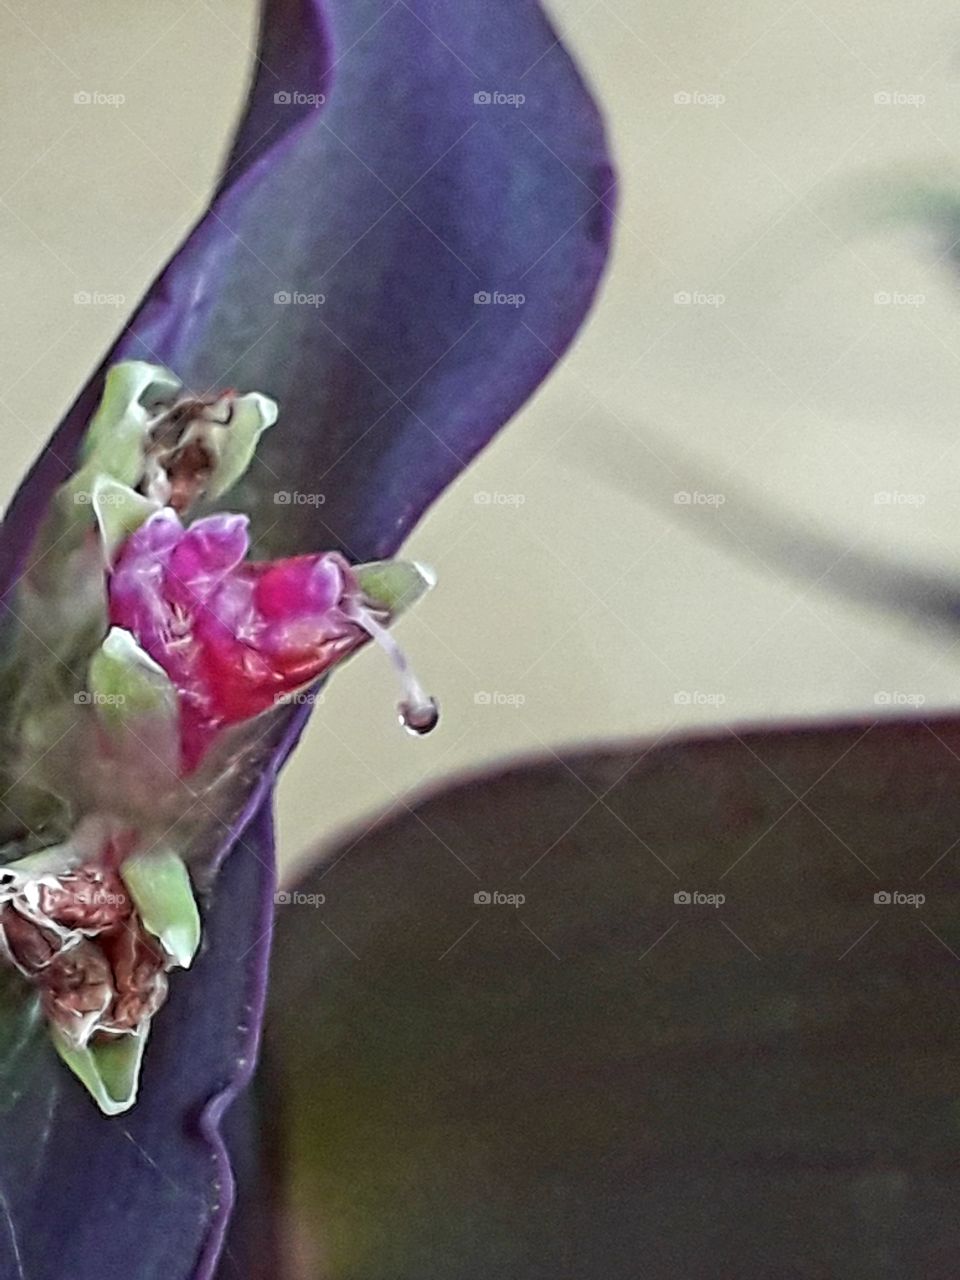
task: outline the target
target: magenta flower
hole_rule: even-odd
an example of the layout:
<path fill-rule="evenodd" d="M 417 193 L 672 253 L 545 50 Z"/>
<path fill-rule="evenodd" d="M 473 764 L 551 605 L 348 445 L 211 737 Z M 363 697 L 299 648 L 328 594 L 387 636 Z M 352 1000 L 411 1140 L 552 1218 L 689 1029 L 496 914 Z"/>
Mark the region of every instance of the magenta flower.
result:
<path fill-rule="evenodd" d="M 356 619 L 363 595 L 347 561 L 337 553 L 300 556 L 274 562 L 248 563 L 249 519 L 241 515 L 212 515 L 185 527 L 169 507 L 154 515 L 126 541 L 108 583 L 110 623 L 128 630 L 171 679 L 178 695 L 182 773 L 194 771 L 219 730 L 264 712 L 315 679 L 371 637 Z"/>

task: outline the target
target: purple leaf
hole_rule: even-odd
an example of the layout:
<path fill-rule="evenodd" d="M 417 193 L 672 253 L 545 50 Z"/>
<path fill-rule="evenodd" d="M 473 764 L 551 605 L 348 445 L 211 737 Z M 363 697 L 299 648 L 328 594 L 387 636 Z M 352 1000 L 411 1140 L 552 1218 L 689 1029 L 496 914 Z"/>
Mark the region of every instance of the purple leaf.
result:
<path fill-rule="evenodd" d="M 285 1103 L 282 1213 L 303 1264 L 286 1278 L 321 1274 L 335 1280 L 478 1280 L 485 1276 L 674 1280 L 681 1276 L 827 1276 L 921 1280 L 953 1274 L 960 1242 L 957 1218 L 956 1024 L 960 937 L 956 844 L 960 809 L 960 726 L 947 720 L 722 735 L 531 764 L 427 798 L 402 817 L 332 851 L 299 890 L 326 900 L 295 899 L 280 911 L 262 1088 Z"/>
<path fill-rule="evenodd" d="M 457 5 L 341 1 L 327 6 L 334 70 L 324 77 L 317 62 L 300 56 L 288 87 L 278 57 L 290 41 L 267 30 L 254 110 L 243 131 L 236 179 L 166 271 L 113 354 L 165 363 L 197 390 L 230 382 L 257 387 L 280 402 L 281 420 L 266 439 L 245 496 L 260 533 L 277 551 L 336 544 L 358 561 L 391 554 L 427 505 L 535 389 L 574 336 L 593 295 L 608 249 L 613 180 L 600 120 L 573 67 L 536 3 L 470 1 Z M 307 83 L 327 101 L 305 112 L 270 96 L 304 94 Z M 57 454 L 68 456 L 79 429 L 74 413 L 56 444 Z M 253 161 L 249 149 L 275 119 L 277 141 Z M 318 493 L 324 501 L 278 507 L 276 493 Z M 524 95 L 523 105 L 477 104 L 475 94 Z M 476 295 L 524 297 L 523 304 L 474 302 Z"/>
<path fill-rule="evenodd" d="M 215 205 L 162 276 L 103 366 L 131 355 L 166 364 L 199 392 L 214 384 L 257 385 L 280 400 L 281 418 L 258 471 L 238 501 L 253 511 L 264 545 L 297 551 L 341 546 L 356 560 L 389 554 L 442 488 L 523 402 L 571 340 L 592 298 L 607 248 L 611 175 L 597 112 L 537 5 L 527 0 L 466 0 L 462 5 L 333 0 L 327 7 L 280 2 L 269 6 L 255 96 Z M 0 1063 L 8 1086 L 0 1146 L 0 1258 L 4 1275 L 42 1277 L 210 1275 L 233 1200 L 219 1116 L 246 1079 L 255 1052 L 272 906 L 271 769 L 252 797 L 205 915 L 206 949 L 190 973 L 178 976 L 150 1038 L 138 1104 L 127 1116 L 104 1118 L 61 1067 L 7 983 Z M 102 368 L 78 399 L 11 505 L 0 540 L 0 581 L 10 593 L 53 488 L 67 476 L 102 382 Z M 524 108 L 472 102 L 480 91 L 526 94 Z M 308 488 L 323 504 L 275 504 L 275 493 Z M 474 303 L 482 291 L 525 294 L 523 305 Z M 274 301 L 282 291 L 325 294 L 318 305 Z M 272 100 L 280 92 L 327 96 L 326 106 Z M 302 727 L 302 715 L 277 745 L 276 768 Z"/>

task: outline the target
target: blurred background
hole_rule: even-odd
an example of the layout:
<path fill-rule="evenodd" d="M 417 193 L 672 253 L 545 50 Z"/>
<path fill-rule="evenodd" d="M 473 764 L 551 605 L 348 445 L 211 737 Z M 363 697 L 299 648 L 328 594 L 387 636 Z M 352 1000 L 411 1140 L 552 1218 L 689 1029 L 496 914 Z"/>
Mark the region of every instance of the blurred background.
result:
<path fill-rule="evenodd" d="M 450 777 L 509 757 L 620 737 L 814 717 L 878 716 L 957 703 L 960 640 L 857 601 L 864 556 L 954 579 L 960 537 L 960 309 L 955 242 L 960 236 L 960 8 L 939 0 L 907 7 L 889 0 L 742 0 L 734 8 L 695 0 L 563 0 L 548 7 L 606 110 L 623 181 L 615 253 L 600 299 L 570 358 L 415 531 L 407 551 L 438 570 L 439 588 L 400 625 L 401 639 L 444 712 L 432 737 L 414 741 L 397 727 L 393 677 L 379 652 L 365 651 L 334 677 L 280 788 L 280 848 L 288 869 L 311 847 Z M 2 496 L 4 502 L 146 286 L 202 210 L 243 93 L 256 34 L 253 0 L 103 0 L 80 8 L 63 0 L 10 0 L 0 8 L 4 60 L 0 193 Z M 787 567 L 813 536 L 825 541 L 801 574 Z"/>

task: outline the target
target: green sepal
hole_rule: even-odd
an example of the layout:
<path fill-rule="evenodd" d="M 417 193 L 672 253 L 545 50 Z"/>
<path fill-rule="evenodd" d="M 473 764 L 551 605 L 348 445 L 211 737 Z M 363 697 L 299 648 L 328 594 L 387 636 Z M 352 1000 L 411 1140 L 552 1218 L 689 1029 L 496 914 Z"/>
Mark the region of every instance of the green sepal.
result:
<path fill-rule="evenodd" d="M 109 1116 L 120 1114 L 130 1109 L 136 1101 L 141 1063 L 150 1025 L 144 1023 L 136 1031 L 96 1042 L 81 1049 L 75 1048 L 57 1028 L 51 1027 L 51 1036 L 57 1052 L 64 1062 L 86 1088 L 102 1112 Z"/>
<path fill-rule="evenodd" d="M 130 894 L 144 927 L 159 940 L 168 956 L 180 967 L 188 969 L 198 949 L 201 935 L 201 922 L 189 874 L 181 857 L 168 846 L 159 846 L 131 857 L 120 867 L 120 874 Z"/>
<path fill-rule="evenodd" d="M 115 554 L 127 537 L 137 529 L 155 512 L 160 509 L 159 504 L 137 492 L 128 485 L 102 474 L 94 480 L 91 493 L 93 509 L 100 531 L 105 563 L 112 568 Z"/>
<path fill-rule="evenodd" d="M 139 645 L 131 633 L 123 628 L 112 627 L 90 662 L 88 676 L 90 695 L 102 720 L 109 724 L 121 725 L 146 716 L 176 722 L 177 710 L 177 697 L 175 688 L 166 673 Z"/>
<path fill-rule="evenodd" d="M 208 500 L 217 499 L 234 485 L 244 474 L 252 461 L 261 435 L 277 421 L 278 405 L 272 400 L 256 391 L 237 398 L 233 403 L 230 423 L 220 428 L 215 428 L 209 433 L 217 452 L 216 464 L 206 494 Z"/>
<path fill-rule="evenodd" d="M 80 468 L 57 491 L 34 548 L 35 560 L 28 574 L 34 590 L 50 601 L 62 594 L 72 575 L 70 557 L 81 549 L 85 532 L 89 528 L 95 485 L 104 477 L 133 488 L 142 479 L 149 422 L 159 400 L 174 395 L 181 385 L 167 369 L 137 361 L 127 361 L 113 366 L 106 374 L 101 402 L 83 438 Z"/>
<path fill-rule="evenodd" d="M 408 609 L 435 585 L 436 579 L 432 569 L 412 561 L 379 561 L 356 566 L 354 573 L 364 595 L 373 607 L 387 612 L 392 618 Z"/>
<path fill-rule="evenodd" d="M 151 412 L 142 402 L 169 400 L 181 390 L 181 383 L 169 370 L 140 361 L 124 361 L 111 367 L 106 374 L 102 398 L 85 435 L 81 453 L 82 468 L 70 485 L 72 490 L 83 477 L 103 473 L 132 487 L 139 482 L 143 470 L 145 437 Z"/>

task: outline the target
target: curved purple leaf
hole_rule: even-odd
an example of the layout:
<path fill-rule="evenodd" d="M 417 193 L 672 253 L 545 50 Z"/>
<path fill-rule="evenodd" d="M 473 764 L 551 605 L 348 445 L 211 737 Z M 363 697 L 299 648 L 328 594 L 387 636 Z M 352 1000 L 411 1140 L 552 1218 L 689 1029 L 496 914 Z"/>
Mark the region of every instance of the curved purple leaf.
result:
<path fill-rule="evenodd" d="M 847 1280 L 947 1280 L 960 1252 L 956 1027 L 960 970 L 960 897 L 956 850 L 960 808 L 960 724 L 942 721 L 763 732 L 623 747 L 589 756 L 535 763 L 457 786 L 335 850 L 299 889 L 326 900 L 281 908 L 267 1027 L 264 1090 L 284 1103 L 283 1218 L 298 1258 L 284 1280 L 472 1280 L 497 1274 L 513 1280 L 842 1276 Z M 520 906 L 474 898 L 496 893 L 526 897 Z M 676 898 L 725 894 L 722 905 Z"/>
<path fill-rule="evenodd" d="M 262 537 L 279 550 L 338 544 L 357 560 L 389 555 L 438 493 L 536 388 L 574 336 L 594 294 L 608 248 L 613 180 L 600 119 L 563 47 L 533 0 L 464 0 L 464 4 L 340 0 L 327 6 L 332 72 L 299 58 L 290 88 L 271 88 L 284 73 L 269 63 L 289 42 L 267 33 L 257 98 L 234 163 L 238 175 L 164 274 L 112 354 L 162 360 L 198 390 L 228 382 L 257 387 L 280 401 L 281 421 L 267 436 L 244 495 Z M 312 73 L 327 102 L 302 114 L 266 95 L 303 93 Z M 308 488 L 325 502 L 278 508 L 274 494 Z M 74 412 L 54 447 L 68 457 L 80 427 Z M 271 107 L 280 139 L 248 163 L 270 122 Z M 475 94 L 524 95 L 522 106 L 474 102 Z M 476 294 L 524 296 L 522 305 L 475 303 Z M 312 6 L 284 3 L 274 13 L 314 14 Z M 276 295 L 324 297 L 323 303 L 275 302 Z"/>
<path fill-rule="evenodd" d="M 326 6 L 281 0 L 267 7 L 258 84 L 214 206 L 161 277 L 105 363 L 136 355 L 170 366 L 197 390 L 228 383 L 261 389 L 281 401 L 281 419 L 241 503 L 253 509 L 264 544 L 297 551 L 339 545 L 359 560 L 390 553 L 433 498 L 529 395 L 571 339 L 592 298 L 606 252 L 610 171 L 596 110 L 537 5 L 528 0 L 467 0 L 461 5 L 334 0 Z M 7 1102 L 0 1142 L 0 1254 L 5 1274 L 60 1278 L 129 1274 L 167 1279 L 212 1273 L 233 1197 L 219 1119 L 249 1071 L 259 1023 L 272 883 L 268 772 L 233 837 L 259 815 L 228 859 L 206 913 L 207 950 L 190 973 L 178 976 L 151 1038 L 138 1106 L 125 1117 L 102 1118 L 12 1004 L 0 1027 Z M 50 492 L 67 474 L 100 389 L 102 368 L 80 396 L 10 506 L 0 540 L 0 582 L 8 592 L 20 571 Z M 524 111 L 472 103 L 482 89 L 527 93 Z M 275 491 L 307 488 L 326 495 L 324 506 L 275 506 Z M 526 293 L 524 306 L 476 305 L 472 295 L 482 290 Z M 325 108 L 273 101 L 272 75 L 292 94 L 327 96 Z M 282 290 L 326 293 L 322 306 L 275 302 Z M 300 716 L 277 744 L 277 766 L 303 724 Z"/>
<path fill-rule="evenodd" d="M 333 71 L 315 85 L 328 101 L 304 114 L 216 203 L 216 215 L 163 279 L 163 292 L 138 317 L 123 350 L 145 356 L 158 347 L 193 385 L 221 384 L 226 377 L 263 388 L 281 403 L 281 426 L 267 437 L 249 494 L 263 535 L 285 550 L 323 537 L 363 560 L 390 554 L 428 504 L 527 397 L 570 342 L 591 299 L 606 254 L 611 174 L 600 122 L 539 7 L 530 3 L 393 4 L 387 0 L 329 6 Z M 242 136 L 240 155 L 294 103 L 264 103 L 265 95 L 293 96 L 303 90 L 277 83 L 277 40 L 264 40 L 256 109 Z M 323 495 L 323 506 L 295 506 L 278 525 L 275 493 L 309 487 Z M 496 92 L 525 96 L 522 106 L 476 103 L 475 96 Z M 478 295 L 524 297 L 522 305 L 476 303 Z"/>
<path fill-rule="evenodd" d="M 236 129 L 221 181 L 221 189 L 228 185 L 276 143 L 298 122 L 315 111 L 314 99 L 319 93 L 324 99 L 330 87 L 330 71 L 337 55 L 331 46 L 326 7 L 315 0 L 263 0 L 257 57 L 244 114 Z M 277 93 L 286 93 L 290 100 L 284 103 L 276 102 Z"/>

